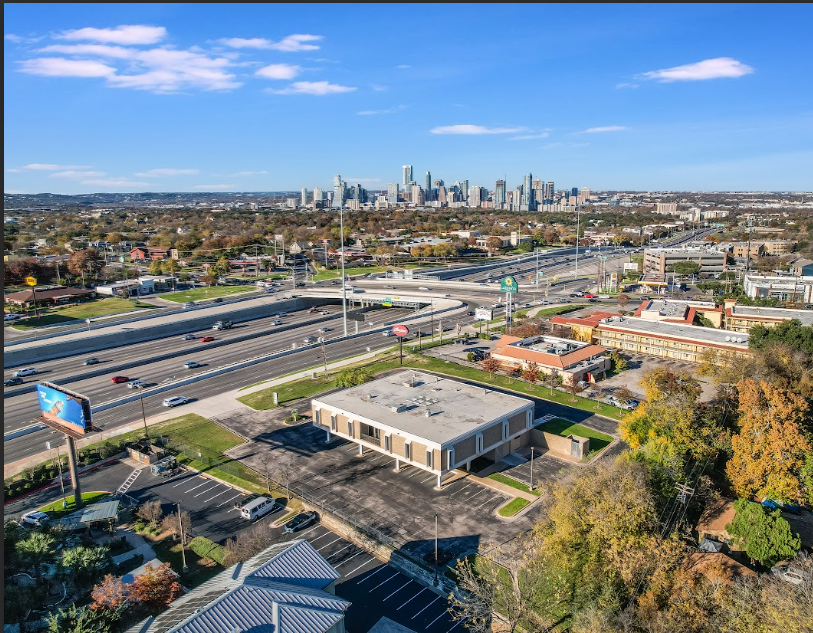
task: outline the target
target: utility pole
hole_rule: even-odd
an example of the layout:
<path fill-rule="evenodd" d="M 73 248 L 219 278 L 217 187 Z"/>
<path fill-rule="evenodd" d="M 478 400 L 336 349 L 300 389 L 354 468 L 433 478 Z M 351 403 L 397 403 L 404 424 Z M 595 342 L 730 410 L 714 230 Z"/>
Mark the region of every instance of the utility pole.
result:
<path fill-rule="evenodd" d="M 181 518 L 181 510 L 180 503 L 177 503 L 178 518 L 179 522 L 179 526 L 181 537 L 182 564 L 182 573 L 187 573 L 188 569 L 185 558 L 185 537 L 186 537 Z"/>
<path fill-rule="evenodd" d="M 342 303 L 343 317 L 344 337 L 348 337 L 347 320 L 346 291 L 345 266 L 344 235 L 343 232 L 343 210 L 341 205 L 339 209 L 340 219 L 340 248 L 341 266 L 342 288 Z"/>
<path fill-rule="evenodd" d="M 59 474 L 59 478 L 61 490 L 62 498 L 62 504 L 63 508 L 67 507 L 67 502 L 65 498 L 65 491 L 64 486 L 63 473 L 61 463 L 61 455 L 59 449 L 59 444 L 57 444 L 57 459 Z M 47 449 L 51 450 L 51 443 L 49 440 L 46 444 Z"/>
<path fill-rule="evenodd" d="M 322 352 L 324 369 L 324 375 L 327 376 L 328 374 L 327 364 L 326 357 L 326 352 L 324 339 L 324 335 L 320 336 Z"/>
<path fill-rule="evenodd" d="M 533 469 L 534 461 L 534 447 L 531 447 L 530 470 L 530 490 L 533 491 L 534 487 Z"/>
<path fill-rule="evenodd" d="M 143 401 L 143 387 L 139 385 L 138 390 L 142 413 L 142 418 L 144 426 L 145 432 L 145 437 L 149 443 L 148 425 L 147 425 L 144 406 Z"/>
<path fill-rule="evenodd" d="M 577 205 L 577 226 L 576 239 L 575 262 L 575 268 L 574 281 L 578 276 L 578 264 L 579 244 L 580 222 L 580 205 Z"/>
<path fill-rule="evenodd" d="M 438 583 L 438 516 L 436 513 L 435 518 L 435 549 L 434 556 L 435 554 L 434 584 L 437 585 Z"/>

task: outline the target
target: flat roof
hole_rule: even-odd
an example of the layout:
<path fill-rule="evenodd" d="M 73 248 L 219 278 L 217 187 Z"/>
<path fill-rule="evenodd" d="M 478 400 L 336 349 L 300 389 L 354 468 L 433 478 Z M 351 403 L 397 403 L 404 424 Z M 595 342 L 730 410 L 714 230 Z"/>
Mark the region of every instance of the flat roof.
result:
<path fill-rule="evenodd" d="M 813 326 L 813 310 L 802 310 L 775 308 L 735 305 L 732 310 L 732 317 L 748 317 L 757 319 L 761 318 L 776 319 L 798 319 L 804 326 Z"/>
<path fill-rule="evenodd" d="M 601 321 L 598 327 L 599 331 L 610 329 L 614 329 L 630 331 L 667 338 L 673 338 L 691 340 L 735 349 L 748 350 L 748 335 L 730 332 L 725 330 L 660 321 L 655 321 L 632 317 L 617 317 Z M 742 343 L 735 342 L 732 338 L 742 340 Z"/>
<path fill-rule="evenodd" d="M 453 441 L 497 420 L 514 414 L 534 405 L 530 400 L 434 375 L 410 370 L 407 370 L 357 386 L 313 399 L 315 405 L 322 404 L 387 426 L 393 429 L 442 445 Z M 431 415 L 426 416 L 427 409 Z"/>

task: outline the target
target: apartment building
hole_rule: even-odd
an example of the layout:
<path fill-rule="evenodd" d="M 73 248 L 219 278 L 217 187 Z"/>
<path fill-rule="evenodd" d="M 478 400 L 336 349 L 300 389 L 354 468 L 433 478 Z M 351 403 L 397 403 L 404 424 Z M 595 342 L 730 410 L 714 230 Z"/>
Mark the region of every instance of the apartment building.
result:
<path fill-rule="evenodd" d="M 720 251 L 701 248 L 647 248 L 644 253 L 644 272 L 662 274 L 669 272 L 671 266 L 680 262 L 689 261 L 699 263 L 701 275 L 716 275 L 725 271 L 726 267 L 726 253 Z"/>

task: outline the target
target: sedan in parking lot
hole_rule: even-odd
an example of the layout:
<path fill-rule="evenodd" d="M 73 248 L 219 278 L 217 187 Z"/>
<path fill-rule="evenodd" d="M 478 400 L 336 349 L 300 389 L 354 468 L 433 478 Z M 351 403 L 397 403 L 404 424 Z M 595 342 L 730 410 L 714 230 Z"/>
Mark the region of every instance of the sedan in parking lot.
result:
<path fill-rule="evenodd" d="M 124 383 L 126 383 L 130 381 L 129 377 L 123 376 L 115 376 L 111 378 L 111 382 L 115 384 Z"/>
<path fill-rule="evenodd" d="M 284 531 L 288 533 L 292 533 L 309 526 L 316 522 L 320 516 L 314 511 L 301 513 L 289 521 L 284 526 Z"/>

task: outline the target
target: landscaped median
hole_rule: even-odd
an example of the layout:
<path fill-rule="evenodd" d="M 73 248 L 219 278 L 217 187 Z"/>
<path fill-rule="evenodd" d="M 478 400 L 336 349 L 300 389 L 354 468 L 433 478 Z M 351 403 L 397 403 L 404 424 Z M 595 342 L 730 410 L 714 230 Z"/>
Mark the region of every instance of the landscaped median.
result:
<path fill-rule="evenodd" d="M 153 309 L 157 307 L 150 304 L 142 303 L 137 300 L 131 300 L 114 297 L 86 301 L 72 306 L 42 310 L 40 316 L 23 319 L 13 323 L 11 327 L 20 330 L 28 330 L 40 327 L 74 322 L 91 318 L 125 313 L 145 309 Z"/>
<path fill-rule="evenodd" d="M 516 497 L 499 508 L 497 512 L 499 516 L 506 518 L 512 517 L 528 506 L 531 502 L 524 498 Z"/>
<path fill-rule="evenodd" d="M 613 441 L 612 437 L 599 431 L 559 418 L 554 418 L 535 427 L 536 430 L 547 432 L 563 437 L 574 435 L 590 439 L 590 449 L 588 453 L 584 458 L 584 461 L 588 461 L 599 452 L 608 446 Z"/>

